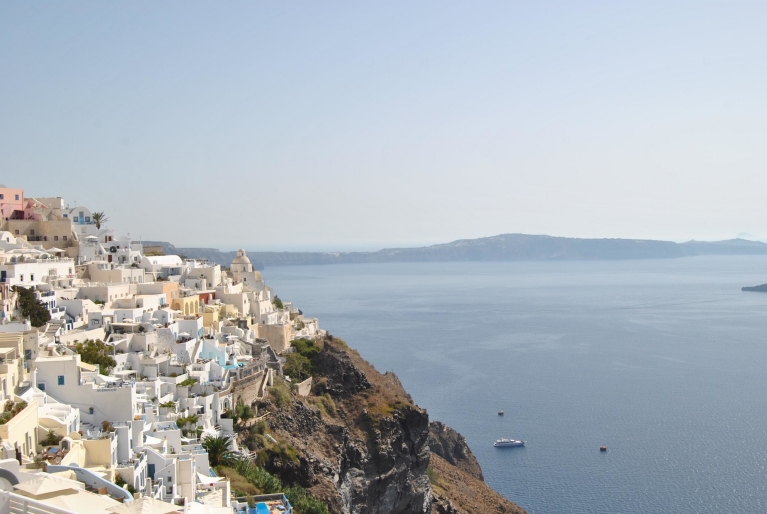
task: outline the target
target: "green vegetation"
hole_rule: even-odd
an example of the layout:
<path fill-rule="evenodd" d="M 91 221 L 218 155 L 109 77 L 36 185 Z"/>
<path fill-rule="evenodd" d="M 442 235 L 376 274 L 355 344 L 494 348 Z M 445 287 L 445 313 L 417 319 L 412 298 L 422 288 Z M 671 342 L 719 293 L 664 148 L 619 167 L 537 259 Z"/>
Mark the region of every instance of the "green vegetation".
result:
<path fill-rule="evenodd" d="M 240 434 L 241 439 L 241 443 L 245 445 L 249 450 L 254 451 L 267 447 L 270 444 L 265 435 L 268 429 L 267 421 L 263 419 L 249 427 Z"/>
<path fill-rule="evenodd" d="M 187 425 L 196 425 L 199 420 L 199 415 L 193 414 L 186 417 L 181 417 L 176 419 L 176 423 L 179 428 L 183 428 Z"/>
<path fill-rule="evenodd" d="M 275 382 L 274 386 L 269 388 L 268 391 L 270 399 L 276 404 L 278 408 L 283 408 L 291 402 L 291 394 L 288 388 L 284 382 Z"/>
<path fill-rule="evenodd" d="M 432 466 L 428 466 L 427 469 L 427 476 L 429 481 L 431 485 L 436 485 L 438 482 L 438 476 L 436 472 L 433 468 Z"/>
<path fill-rule="evenodd" d="M 283 367 L 283 373 L 288 376 L 297 383 L 307 379 L 313 375 L 312 370 L 312 364 L 309 359 L 297 353 L 290 353 L 285 356 L 286 361 Z"/>
<path fill-rule="evenodd" d="M 40 327 L 46 324 L 51 318 L 50 313 L 45 304 L 38 300 L 33 289 L 18 286 L 14 286 L 12 290 L 18 294 L 18 298 L 17 305 L 23 317 L 29 320 L 33 327 Z"/>
<path fill-rule="evenodd" d="M 316 498 L 312 497 L 307 490 L 301 487 L 295 486 L 287 489 L 284 492 L 289 501 L 297 514 L 328 514 L 328 510 L 326 505 Z"/>
<path fill-rule="evenodd" d="M 203 439 L 201 444 L 208 454 L 209 461 L 211 466 L 217 466 L 227 461 L 232 441 L 232 436 L 222 436 L 214 437 L 210 436 Z"/>
<path fill-rule="evenodd" d="M 178 384 L 180 386 L 187 387 L 191 387 L 198 383 L 198 380 L 193 378 L 188 378 Z"/>
<path fill-rule="evenodd" d="M 269 445 L 258 453 L 258 461 L 259 465 L 264 466 L 266 463 L 275 458 L 283 462 L 290 462 L 297 465 L 300 464 L 297 450 L 292 446 L 282 441 L 278 443 Z"/>
<path fill-rule="evenodd" d="M 57 446 L 63 438 L 62 436 L 58 434 L 51 430 L 49 431 L 44 439 L 39 442 L 43 446 Z"/>
<path fill-rule="evenodd" d="M 250 406 L 245 404 L 241 397 L 238 397 L 234 409 L 228 412 L 228 416 L 232 418 L 235 425 L 236 425 L 241 421 L 246 422 L 254 417 L 254 414 Z"/>
<path fill-rule="evenodd" d="M 105 301 L 101 300 L 93 300 L 93 303 L 97 305 L 105 305 L 106 303 Z"/>
<path fill-rule="evenodd" d="M 159 407 L 167 409 L 171 412 L 176 412 L 176 402 L 172 401 L 168 401 L 160 404 Z"/>
<path fill-rule="evenodd" d="M 23 401 L 14 403 L 13 401 L 9 400 L 5 403 L 4 410 L 0 415 L 0 425 L 4 425 L 25 408 L 28 406 L 27 402 Z"/>
<path fill-rule="evenodd" d="M 329 394 L 325 393 L 325 394 L 317 396 L 312 396 L 307 398 L 310 403 L 318 408 L 324 417 L 330 417 L 334 418 L 337 417 L 337 408 L 335 402 Z"/>
<path fill-rule="evenodd" d="M 284 305 L 282 301 L 278 298 L 280 297 L 275 296 L 275 297 L 272 303 L 273 303 L 274 306 L 279 309 L 284 309 Z"/>
<path fill-rule="evenodd" d="M 295 351 L 286 355 L 286 363 L 283 367 L 284 374 L 289 375 L 294 382 L 300 382 L 316 374 L 317 371 L 312 359 L 320 352 L 320 348 L 310 339 L 302 338 L 291 341 L 291 345 Z"/>
<path fill-rule="evenodd" d="M 296 514 L 328 514 L 329 512 L 325 504 L 310 495 L 307 490 L 299 486 L 294 486 L 285 488 L 280 479 L 245 459 L 239 459 L 231 463 L 231 467 L 221 466 L 215 468 L 218 475 L 229 478 L 231 487 L 236 496 L 249 496 L 259 494 L 270 494 L 283 492 L 290 502 Z"/>
<path fill-rule="evenodd" d="M 116 361 L 112 358 L 112 348 L 104 343 L 100 340 L 92 340 L 88 339 L 83 343 L 77 343 L 74 350 L 81 355 L 82 362 L 99 366 L 99 373 L 103 375 L 108 375 L 111 369 L 116 365 Z"/>

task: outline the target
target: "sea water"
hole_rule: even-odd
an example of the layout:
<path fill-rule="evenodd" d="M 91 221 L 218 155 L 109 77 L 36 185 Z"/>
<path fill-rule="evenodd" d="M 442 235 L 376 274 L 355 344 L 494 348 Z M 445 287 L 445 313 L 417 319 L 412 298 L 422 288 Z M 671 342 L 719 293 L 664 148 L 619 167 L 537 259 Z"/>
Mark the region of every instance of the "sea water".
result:
<path fill-rule="evenodd" d="M 263 276 L 283 300 L 292 300 L 308 316 L 320 318 L 320 326 L 346 341 L 381 371 L 393 370 L 419 405 L 427 409 L 432 419 L 443 421 L 463 434 L 480 462 L 488 485 L 532 513 L 764 512 L 767 508 L 767 294 L 741 292 L 741 286 L 767 283 L 767 256 L 745 257 L 697 257 L 662 260 L 563 262 L 411 263 L 268 267 Z M 492 443 L 501 437 L 527 440 L 524 448 L 494 448 Z"/>

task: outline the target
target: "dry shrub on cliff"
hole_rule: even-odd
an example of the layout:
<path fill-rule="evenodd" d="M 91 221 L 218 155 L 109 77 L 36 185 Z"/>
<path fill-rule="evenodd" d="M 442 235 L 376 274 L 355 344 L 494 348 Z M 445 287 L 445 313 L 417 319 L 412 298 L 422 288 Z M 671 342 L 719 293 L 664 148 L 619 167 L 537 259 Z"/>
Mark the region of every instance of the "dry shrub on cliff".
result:
<path fill-rule="evenodd" d="M 235 496 L 253 495 L 260 494 L 260 491 L 236 470 L 230 467 L 223 466 L 219 466 L 215 468 L 215 470 L 218 476 L 229 478 L 231 491 L 234 492 Z"/>
<path fill-rule="evenodd" d="M 338 414 L 335 402 L 329 394 L 326 393 L 318 396 L 313 396 L 306 398 L 310 403 L 318 408 L 323 417 L 328 417 L 335 418 Z"/>
<path fill-rule="evenodd" d="M 283 408 L 291 402 L 291 395 L 290 391 L 285 383 L 281 381 L 276 380 L 273 386 L 269 388 L 269 396 L 271 400 L 276 404 L 278 408 Z"/>

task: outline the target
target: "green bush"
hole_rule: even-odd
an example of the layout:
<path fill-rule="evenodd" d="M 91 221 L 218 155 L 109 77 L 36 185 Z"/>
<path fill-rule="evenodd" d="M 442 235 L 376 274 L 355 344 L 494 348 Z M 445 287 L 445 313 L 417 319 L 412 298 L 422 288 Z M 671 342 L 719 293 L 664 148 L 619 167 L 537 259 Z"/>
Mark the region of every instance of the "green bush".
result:
<path fill-rule="evenodd" d="M 55 446 L 59 444 L 63 437 L 51 430 L 47 433 L 46 437 L 39 443 L 43 446 Z"/>
<path fill-rule="evenodd" d="M 284 491 L 285 496 L 286 496 L 297 514 L 329 514 L 327 506 L 318 499 L 313 497 L 302 487 L 295 486 L 289 488 Z"/>
<path fill-rule="evenodd" d="M 111 370 L 117 363 L 112 356 L 112 347 L 107 345 L 100 340 L 91 340 L 89 339 L 84 342 L 75 344 L 75 350 L 81 357 L 82 362 L 99 366 L 99 373 L 103 375 L 108 375 Z"/>

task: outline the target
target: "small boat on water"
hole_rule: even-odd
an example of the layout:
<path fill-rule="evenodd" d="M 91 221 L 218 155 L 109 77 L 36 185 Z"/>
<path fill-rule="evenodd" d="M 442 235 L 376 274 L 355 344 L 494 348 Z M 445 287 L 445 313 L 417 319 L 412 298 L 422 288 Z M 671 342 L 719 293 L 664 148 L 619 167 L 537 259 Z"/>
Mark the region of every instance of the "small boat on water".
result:
<path fill-rule="evenodd" d="M 505 438 L 501 438 L 494 443 L 494 447 L 517 447 L 524 446 L 525 441 L 509 439 Z"/>
<path fill-rule="evenodd" d="M 606 452 L 607 450 L 607 446 L 605 445 L 601 446 L 600 447 L 600 452 Z"/>
<path fill-rule="evenodd" d="M 504 415 L 504 411 L 503 410 L 499 410 L 498 413 L 499 416 L 503 416 Z"/>

